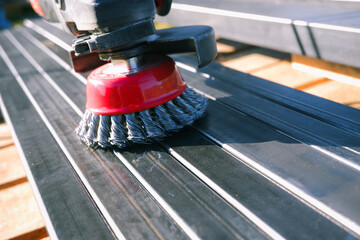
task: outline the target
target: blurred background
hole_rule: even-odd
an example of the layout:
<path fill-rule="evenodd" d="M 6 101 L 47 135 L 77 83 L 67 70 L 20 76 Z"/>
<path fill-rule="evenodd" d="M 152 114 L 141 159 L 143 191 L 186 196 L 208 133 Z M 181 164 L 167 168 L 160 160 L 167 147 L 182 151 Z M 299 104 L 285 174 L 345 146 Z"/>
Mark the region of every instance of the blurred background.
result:
<path fill-rule="evenodd" d="M 31 17 L 36 16 L 36 15 L 32 9 L 30 3 L 26 0 L 0 0 L 0 9 L 1 7 L 0 16 L 0 20 L 1 18 L 0 25 L 2 27 L 8 27 L 9 25 L 13 25 L 15 26 L 22 23 L 22 20 L 27 17 Z"/>

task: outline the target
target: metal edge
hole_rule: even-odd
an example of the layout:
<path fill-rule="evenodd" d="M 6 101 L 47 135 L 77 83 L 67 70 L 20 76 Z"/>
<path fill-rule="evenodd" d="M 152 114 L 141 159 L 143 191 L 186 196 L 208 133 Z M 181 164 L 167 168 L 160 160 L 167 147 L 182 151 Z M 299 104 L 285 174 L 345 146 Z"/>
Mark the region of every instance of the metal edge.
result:
<path fill-rule="evenodd" d="M 27 178 L 31 186 L 38 205 L 38 206 L 43 217 L 45 222 L 46 228 L 50 238 L 54 240 L 58 239 L 58 237 L 53 226 L 45 205 L 42 198 L 34 178 L 30 169 L 30 167 L 27 161 L 19 140 L 18 139 L 16 132 L 12 124 L 11 119 L 8 113 L 2 98 L 0 94 L 0 108 L 3 114 L 4 118 L 10 129 L 10 131 L 21 160 L 27 176 Z M 4 50 L 2 48 L 0 45 L 0 52 Z"/>

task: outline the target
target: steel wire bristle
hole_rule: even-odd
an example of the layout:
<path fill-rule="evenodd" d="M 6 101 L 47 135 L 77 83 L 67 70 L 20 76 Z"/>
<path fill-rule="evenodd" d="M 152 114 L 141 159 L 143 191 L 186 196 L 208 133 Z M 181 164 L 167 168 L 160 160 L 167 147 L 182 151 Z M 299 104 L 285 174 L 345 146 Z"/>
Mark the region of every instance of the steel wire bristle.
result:
<path fill-rule="evenodd" d="M 117 146 L 121 148 L 126 146 L 127 144 L 127 133 L 125 117 L 124 115 L 114 115 L 112 116 L 111 117 L 111 121 L 110 134 L 109 141 L 111 145 Z"/>
<path fill-rule="evenodd" d="M 109 141 L 111 126 L 111 116 L 101 115 L 100 117 L 97 134 L 97 138 L 96 140 L 100 147 L 105 148 L 110 147 L 111 145 Z"/>
<path fill-rule="evenodd" d="M 197 119 L 204 115 L 208 100 L 188 87 L 180 96 L 164 104 L 153 108 L 138 112 L 120 115 L 107 116 L 95 114 L 87 110 L 77 128 L 76 133 L 82 142 L 91 147 L 111 148 L 112 147 L 123 148 L 133 143 L 149 143 L 156 139 L 161 139 L 168 135 L 170 132 L 174 132 L 179 130 L 185 126 L 191 124 Z"/>

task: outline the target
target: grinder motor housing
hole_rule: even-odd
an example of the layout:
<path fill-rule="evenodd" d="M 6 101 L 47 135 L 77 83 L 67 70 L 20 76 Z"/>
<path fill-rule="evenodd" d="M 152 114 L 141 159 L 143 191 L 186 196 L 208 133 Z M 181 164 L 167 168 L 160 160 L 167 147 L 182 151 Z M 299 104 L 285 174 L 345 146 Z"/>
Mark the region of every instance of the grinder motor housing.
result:
<path fill-rule="evenodd" d="M 94 54 L 98 55 L 101 60 L 105 61 L 109 61 L 113 59 L 128 59 L 145 54 L 168 54 L 190 52 L 196 52 L 199 67 L 204 66 L 213 60 L 217 53 L 214 32 L 212 28 L 207 26 L 199 26 L 177 27 L 156 31 L 153 22 L 155 14 L 165 15 L 169 12 L 172 0 L 134 0 L 130 1 L 122 0 L 30 0 L 35 11 L 49 21 L 62 23 L 64 29 L 74 34 L 76 38 L 73 43 L 74 51 L 72 55 L 73 64 L 76 72 L 85 72 L 105 63 L 98 60 L 94 65 Z"/>

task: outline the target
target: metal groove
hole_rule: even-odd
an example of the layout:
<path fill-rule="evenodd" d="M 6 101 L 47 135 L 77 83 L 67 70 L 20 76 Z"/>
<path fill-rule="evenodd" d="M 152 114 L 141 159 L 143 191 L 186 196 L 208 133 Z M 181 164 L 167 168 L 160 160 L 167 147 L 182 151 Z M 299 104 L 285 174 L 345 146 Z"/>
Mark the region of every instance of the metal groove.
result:
<path fill-rule="evenodd" d="M 150 193 L 159 203 L 165 210 L 175 221 L 184 231 L 190 238 L 195 239 L 199 239 L 198 237 L 180 216 L 178 216 L 176 212 L 167 204 L 165 200 L 163 200 L 161 196 L 152 188 L 150 184 L 146 182 L 146 180 L 142 178 L 140 174 L 137 172 L 134 173 L 133 170 L 136 171 L 131 165 L 127 164 L 125 164 L 121 158 L 123 157 L 114 151 L 114 153 L 129 170 L 141 183 Z M 75 103 L 70 100 L 69 101 L 71 102 L 70 106 L 75 110 L 73 106 L 77 107 Z M 80 115 L 78 112 L 79 116 L 82 116 L 82 112 Z M 142 181 L 140 181 L 138 177 L 140 177 Z M 57 91 L 56 87 L 55 90 Z M 77 170 L 81 171 L 80 169 Z M 55 130 L 54 133 L 56 133 Z M 76 164 L 75 161 L 74 164 Z M 110 214 L 109 217 L 111 217 Z M 46 119 L 45 115 L 44 116 Z"/>
<path fill-rule="evenodd" d="M 41 214 L 44 219 L 46 227 L 48 233 L 50 238 L 54 240 L 59 239 L 54 229 L 54 227 L 51 221 L 43 200 L 40 193 L 29 165 L 27 161 L 23 150 L 16 133 L 11 121 L 10 117 L 4 104 L 4 103 L 2 98 L 0 94 L 0 109 L 9 128 L 17 150 L 19 154 L 23 166 L 26 173 L 26 175 L 36 199 L 37 204 L 40 210 Z M 0 54 L 4 59 L 4 51 L 0 44 Z"/>
<path fill-rule="evenodd" d="M 134 199 L 133 199 L 129 193 L 125 188 L 121 182 L 119 180 L 114 174 L 111 169 L 107 166 L 105 162 L 100 158 L 95 151 L 91 150 L 91 152 L 100 163 L 101 165 L 105 170 L 111 177 L 115 183 L 121 190 L 125 195 L 131 204 L 132 204 L 152 230 L 159 239 L 164 240 L 164 238 L 155 227 L 151 221 L 141 209 Z"/>
<path fill-rule="evenodd" d="M 161 143 L 159 144 L 165 148 L 171 155 L 191 172 L 212 189 L 224 199 L 231 205 L 241 213 L 255 225 L 265 234 L 272 239 L 281 240 L 285 238 L 264 222 L 243 205 L 235 199 L 218 185 L 192 165 L 188 161 L 167 145 Z"/>
<path fill-rule="evenodd" d="M 0 54 L 12 73 L 29 100 L 32 104 L 39 115 L 66 156 L 68 159 L 71 165 L 81 181 L 84 185 L 92 198 L 95 204 L 100 210 L 105 219 L 117 238 L 121 239 L 125 239 L 125 238 L 116 224 L 108 212 L 91 186 L 70 154 L 61 140 L 57 134 L 55 130 L 33 97 L 19 74 L 9 58 L 1 46 L 0 47 Z"/>
<path fill-rule="evenodd" d="M 86 79 L 78 73 L 74 71 L 74 69 L 63 60 L 50 50 L 48 48 L 32 35 L 29 32 L 25 31 L 21 31 L 21 35 L 22 34 L 44 52 L 57 62 L 61 66 L 66 70 L 69 72 L 70 72 L 79 80 L 84 84 L 86 85 Z M 27 21 L 29 20 L 25 20 L 25 22 Z"/>
<path fill-rule="evenodd" d="M 121 153 L 115 150 L 114 149 L 114 153 L 118 158 L 129 170 L 139 181 L 159 203 L 168 213 L 179 225 L 190 238 L 196 240 L 200 240 L 200 239 L 194 231 L 186 223 L 173 209 L 156 191 L 141 175 L 122 155 Z"/>
<path fill-rule="evenodd" d="M 39 26 L 35 24 L 30 20 L 26 19 L 25 21 L 24 19 L 24 25 L 34 30 L 45 37 L 49 39 L 65 50 L 69 52 L 72 51 L 72 47 L 59 38 L 52 34 L 47 31 Z"/>
<path fill-rule="evenodd" d="M 315 150 L 327 155 L 332 158 L 343 164 L 352 168 L 360 172 L 360 164 L 355 163 L 342 157 L 335 153 L 329 151 L 321 147 L 310 144 L 303 141 L 295 137 L 285 133 L 276 127 L 265 122 L 257 117 L 246 114 L 247 115 L 258 120 L 259 121 L 273 128 L 277 131 L 284 135 L 293 139 L 300 143 L 308 145 L 315 149 Z M 238 109 L 229 105 L 218 100 L 212 96 L 198 89 L 193 89 L 197 92 L 207 97 L 232 110 L 240 114 L 244 115 L 244 113 Z M 325 140 L 327 139 L 320 138 L 312 133 L 304 129 L 291 125 L 292 128 L 297 130 L 298 132 L 305 133 L 310 136 L 316 139 L 320 139 L 322 141 L 326 143 L 333 143 L 330 141 Z M 183 63 L 176 62 L 177 66 L 187 71 L 195 73 L 200 73 L 196 69 Z M 280 119 L 275 118 L 270 115 L 265 115 L 268 117 L 276 120 L 280 122 L 285 125 L 290 126 L 287 122 Z M 342 148 L 346 149 L 358 155 L 360 154 L 357 151 L 350 148 L 342 146 Z M 263 115 L 265 114 L 261 112 L 254 109 L 252 111 L 256 111 Z"/>
<path fill-rule="evenodd" d="M 52 79 L 46 72 L 23 47 L 16 39 L 11 33 L 11 32 L 7 30 L 3 32 L 5 33 L 4 34 L 9 40 L 23 55 L 33 66 L 44 78 L 65 100 L 74 110 L 80 117 L 82 113 L 82 112 L 71 100 L 62 90 Z"/>
<path fill-rule="evenodd" d="M 210 208 L 197 196 L 190 190 L 188 190 L 190 195 L 200 203 L 202 207 L 203 207 L 216 219 L 229 231 L 238 239 L 242 239 L 240 235 L 230 226 L 217 215 L 219 214 L 216 213 Z M 148 153 L 147 152 L 147 156 L 153 161 L 156 166 L 160 168 L 164 171 L 175 181 L 180 185 L 184 185 L 184 183 L 182 183 L 180 179 L 179 179 L 168 169 L 157 159 L 152 155 Z M 162 144 L 158 142 L 157 143 L 163 150 Z M 171 154 L 168 155 L 170 155 L 176 160 L 178 160 L 171 155 Z M 166 151 L 164 152 L 168 153 L 170 152 Z"/>
<path fill-rule="evenodd" d="M 354 234 L 360 239 L 360 225 L 359 225 L 350 219 L 344 216 L 340 213 L 327 206 L 323 203 L 317 200 L 306 193 L 283 178 L 273 173 L 255 161 L 231 147 L 231 146 L 216 139 L 207 133 L 199 129 L 195 129 L 214 142 L 221 146 L 225 150 L 256 171 L 276 184 L 280 187 L 296 197 L 300 200 L 306 203 L 311 207 L 326 217 L 330 217 L 336 224 Z"/>
<path fill-rule="evenodd" d="M 299 94 L 304 94 L 299 91 L 285 87 L 281 87 L 281 90 L 285 89 L 290 93 L 284 94 L 284 91 L 278 92 L 280 88 L 272 89 L 275 84 L 267 81 L 262 81 L 260 82 L 256 82 L 252 84 L 242 83 L 237 86 L 247 92 L 290 109 L 294 110 L 318 120 L 340 128 L 350 133 L 360 135 L 359 131 L 354 130 L 360 128 L 359 122 L 354 119 L 354 117 L 349 117 L 350 112 L 348 110 L 350 110 L 352 115 L 358 110 L 347 107 L 346 112 L 343 110 L 339 113 L 334 113 L 333 108 L 340 106 L 340 104 L 333 102 L 330 110 L 330 106 L 326 108 L 326 110 L 319 108 L 317 101 L 315 106 L 313 101 L 321 98 L 313 96 L 311 99 L 312 102 L 306 101 L 306 99 L 298 99 L 293 97 L 293 95 L 299 97 Z M 190 62 L 194 61 L 187 57 L 179 57 L 182 61 L 180 66 L 187 70 L 191 66 L 184 61 Z M 191 71 L 192 72 L 197 73 L 208 79 L 212 79 L 216 78 L 216 72 L 214 72 L 210 69 L 211 74 L 206 74 L 209 76 L 204 76 L 202 71 L 194 69 L 197 72 Z M 232 80 L 222 79 L 225 83 L 236 84 L 236 82 Z M 330 120 L 334 118 L 341 121 L 332 122 Z M 250 77 L 255 81 L 260 80 L 256 77 Z M 227 69 L 230 73 L 235 72 L 235 70 Z M 346 125 L 348 124 L 352 125 L 352 127 Z M 356 116 L 360 116 L 357 112 Z M 290 95 L 293 98 L 289 98 Z M 213 66 L 217 67 L 218 65 Z"/>

